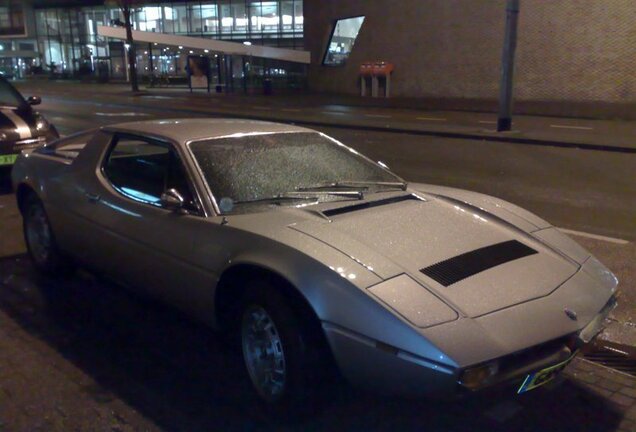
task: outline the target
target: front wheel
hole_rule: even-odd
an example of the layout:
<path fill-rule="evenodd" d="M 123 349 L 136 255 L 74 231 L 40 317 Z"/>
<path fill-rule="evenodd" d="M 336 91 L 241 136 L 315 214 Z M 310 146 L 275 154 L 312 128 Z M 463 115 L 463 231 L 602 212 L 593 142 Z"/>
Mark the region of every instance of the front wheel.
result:
<path fill-rule="evenodd" d="M 306 408 L 319 408 L 317 396 L 321 396 L 324 388 L 325 365 L 329 362 L 329 352 L 319 343 L 320 337 L 309 330 L 310 327 L 291 306 L 291 302 L 277 289 L 265 283 L 256 283 L 248 288 L 242 303 L 240 325 L 240 337 L 243 357 L 248 376 L 252 386 L 269 412 L 288 415 L 303 415 L 310 414 Z M 310 398 L 315 403 L 308 403 Z"/>
<path fill-rule="evenodd" d="M 23 212 L 23 226 L 25 242 L 27 246 L 28 252 L 37 270 L 44 274 L 56 276 L 63 276 L 67 275 L 72 271 L 73 267 L 69 259 L 61 253 L 58 247 L 45 210 L 41 201 L 32 193 L 26 200 Z"/>

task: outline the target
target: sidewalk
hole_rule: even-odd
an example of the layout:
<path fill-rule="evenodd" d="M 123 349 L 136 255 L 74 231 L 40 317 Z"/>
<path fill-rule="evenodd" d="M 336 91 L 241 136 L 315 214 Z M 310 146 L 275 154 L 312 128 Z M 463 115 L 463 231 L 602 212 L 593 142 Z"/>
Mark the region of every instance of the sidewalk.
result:
<path fill-rule="evenodd" d="M 600 120 L 519 115 L 513 117 L 513 130 L 509 132 L 496 132 L 497 113 L 460 111 L 438 111 L 409 108 L 409 100 L 393 99 L 389 101 L 348 95 L 332 95 L 303 93 L 265 96 L 260 94 L 246 95 L 240 93 L 224 94 L 197 92 L 192 93 L 186 88 L 144 88 L 134 95 L 126 84 L 98 84 L 67 82 L 34 81 L 18 83 L 18 87 L 26 94 L 40 90 L 48 94 L 64 94 L 71 90 L 76 93 L 105 96 L 115 99 L 118 105 L 135 106 L 171 101 L 171 108 L 178 111 L 277 121 L 292 122 L 310 126 L 343 127 L 367 130 L 405 133 L 454 138 L 474 139 L 525 144 L 555 146 L 628 153 L 636 153 L 636 121 L 616 120 Z"/>

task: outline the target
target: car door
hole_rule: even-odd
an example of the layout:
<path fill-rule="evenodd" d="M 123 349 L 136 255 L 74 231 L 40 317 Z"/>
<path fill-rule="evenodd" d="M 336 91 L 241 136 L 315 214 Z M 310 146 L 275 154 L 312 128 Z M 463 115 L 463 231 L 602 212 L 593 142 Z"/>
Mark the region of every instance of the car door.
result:
<path fill-rule="evenodd" d="M 95 244 L 91 244 L 93 266 L 110 277 L 143 292 L 171 303 L 187 311 L 204 315 L 208 313 L 212 304 L 212 290 L 216 277 L 214 273 L 195 264 L 192 259 L 193 240 L 209 226 L 192 182 L 176 147 L 171 143 L 139 136 L 124 134 L 114 134 L 111 144 L 102 161 L 101 168 L 97 170 L 94 184 L 86 187 L 86 198 L 91 204 L 89 218 L 95 225 Z M 185 205 L 181 211 L 170 210 L 162 206 L 161 197 L 163 192 L 174 188 L 184 199 Z"/>

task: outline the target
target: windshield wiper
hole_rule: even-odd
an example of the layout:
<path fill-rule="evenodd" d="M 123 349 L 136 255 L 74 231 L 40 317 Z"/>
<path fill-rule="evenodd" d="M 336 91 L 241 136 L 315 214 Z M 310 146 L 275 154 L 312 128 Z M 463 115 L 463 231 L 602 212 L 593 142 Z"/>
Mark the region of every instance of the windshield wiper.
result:
<path fill-rule="evenodd" d="M 316 200 L 315 196 L 290 195 L 286 194 L 282 194 L 271 197 L 267 197 L 253 200 L 237 201 L 233 204 L 240 204 L 263 203 L 278 203 L 292 201 L 301 201 Z"/>
<path fill-rule="evenodd" d="M 407 190 L 407 182 L 393 182 L 371 181 L 338 181 L 336 182 L 327 182 L 305 187 L 298 187 L 296 191 L 315 191 L 333 189 L 361 189 L 365 190 L 369 189 L 369 186 L 379 186 L 389 188 L 398 188 L 402 190 Z"/>
<path fill-rule="evenodd" d="M 364 198 L 363 192 L 354 190 L 333 191 L 311 190 L 303 191 L 297 190 L 287 192 L 271 197 L 267 197 L 258 199 L 234 202 L 234 204 L 270 203 L 279 204 L 283 202 L 296 201 L 317 201 L 319 196 L 335 196 L 358 199 L 360 200 Z"/>
<path fill-rule="evenodd" d="M 317 189 L 313 188 L 301 189 L 303 188 L 299 188 L 295 191 L 291 191 L 286 193 L 287 196 L 295 196 L 295 194 L 305 195 L 309 193 L 313 196 L 322 195 L 348 197 L 359 199 L 364 199 L 364 195 L 362 190 L 324 190 L 321 188 Z M 333 188 L 324 188 L 327 189 L 335 189 Z M 349 187 L 346 188 L 349 189 Z"/>

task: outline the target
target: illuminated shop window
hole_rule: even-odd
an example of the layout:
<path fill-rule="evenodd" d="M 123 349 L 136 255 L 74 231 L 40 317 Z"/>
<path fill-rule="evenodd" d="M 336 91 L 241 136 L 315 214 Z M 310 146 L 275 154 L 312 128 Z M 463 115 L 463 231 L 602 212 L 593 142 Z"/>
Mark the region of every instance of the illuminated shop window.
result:
<path fill-rule="evenodd" d="M 352 51 L 354 44 L 365 18 L 364 16 L 355 17 L 338 20 L 335 24 L 323 62 L 324 65 L 328 65 L 335 66 L 344 64 Z"/>

